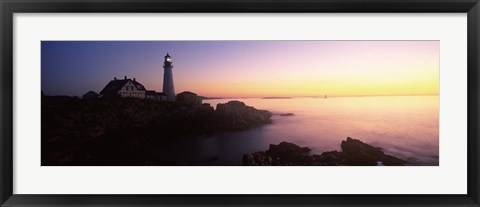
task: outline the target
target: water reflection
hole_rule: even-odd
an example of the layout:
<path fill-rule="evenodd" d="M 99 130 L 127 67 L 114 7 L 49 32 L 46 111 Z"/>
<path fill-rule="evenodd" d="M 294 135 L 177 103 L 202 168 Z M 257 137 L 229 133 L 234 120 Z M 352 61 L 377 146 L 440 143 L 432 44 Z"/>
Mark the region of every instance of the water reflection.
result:
<path fill-rule="evenodd" d="M 311 98 L 276 99 L 236 99 L 256 108 L 269 110 L 274 113 L 272 124 L 242 132 L 234 132 L 222 133 L 190 139 L 178 145 L 178 151 L 188 152 L 177 156 L 177 160 L 194 160 L 195 164 L 202 165 L 240 165 L 243 154 L 266 150 L 270 144 L 277 144 L 282 141 L 286 141 L 311 148 L 313 153 L 320 153 L 325 151 L 340 150 L 340 143 L 347 137 L 357 138 L 369 144 L 380 147 L 387 153 L 406 160 L 412 165 L 438 165 L 439 141 L 438 96 L 387 96 L 383 97 L 347 97 Z M 203 101 L 214 106 L 218 103 L 230 101 L 225 99 Z M 294 116 L 280 116 L 281 113 L 294 113 Z"/>

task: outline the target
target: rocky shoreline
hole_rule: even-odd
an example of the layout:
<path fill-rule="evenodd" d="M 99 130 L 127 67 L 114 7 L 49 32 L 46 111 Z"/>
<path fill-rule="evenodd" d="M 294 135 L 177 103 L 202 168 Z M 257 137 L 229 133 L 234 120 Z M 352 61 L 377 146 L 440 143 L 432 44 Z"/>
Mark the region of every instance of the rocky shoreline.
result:
<path fill-rule="evenodd" d="M 238 101 L 232 101 L 217 105 L 215 109 L 208 104 L 196 105 L 187 105 L 170 102 L 158 102 L 149 100 L 131 99 L 102 99 L 86 100 L 70 97 L 42 96 L 42 165 L 97 166 L 180 165 L 195 165 L 195 162 L 177 160 L 174 154 L 158 154 L 159 150 L 164 152 L 185 153 L 189 152 L 177 152 L 175 146 L 184 140 L 201 135 L 214 134 L 220 132 L 243 131 L 271 123 L 272 113 L 265 110 L 259 110 Z M 277 145 L 271 144 L 269 150 L 244 155 L 242 160 L 244 165 L 256 166 L 261 165 L 273 165 L 293 166 L 312 165 L 334 166 L 345 165 L 352 166 L 359 165 L 363 166 L 372 165 L 406 165 L 405 161 L 386 154 L 380 149 L 349 137 L 341 143 L 342 152 L 334 151 L 325 152 L 319 155 L 312 155 L 309 147 L 300 147 L 292 143 L 284 142 Z M 210 161 L 221 159 L 221 157 L 212 157 Z M 293 116 L 289 112 L 286 116 Z"/>
<path fill-rule="evenodd" d="M 406 161 L 400 159 L 390 155 L 385 154 L 381 149 L 364 143 L 359 140 L 348 137 L 341 144 L 342 151 L 332 151 L 324 152 L 319 155 L 310 155 L 311 150 L 307 147 L 301 147 L 293 143 L 283 142 L 277 145 L 271 144 L 268 150 L 244 155 L 243 158 L 243 165 L 254 166 L 374 166 L 378 165 L 395 166 L 401 166 L 406 164 Z"/>
<path fill-rule="evenodd" d="M 172 164 L 170 160 L 164 160 L 156 158 L 151 155 L 152 149 L 167 148 L 175 142 L 185 138 L 226 131 L 241 131 L 271 123 L 272 114 L 265 110 L 259 110 L 238 101 L 233 101 L 223 104 L 218 104 L 216 110 L 208 104 L 196 105 L 187 105 L 170 102 L 160 102 L 149 100 L 123 98 L 87 100 L 63 96 L 42 96 L 42 127 L 42 165 L 167 165 Z"/>

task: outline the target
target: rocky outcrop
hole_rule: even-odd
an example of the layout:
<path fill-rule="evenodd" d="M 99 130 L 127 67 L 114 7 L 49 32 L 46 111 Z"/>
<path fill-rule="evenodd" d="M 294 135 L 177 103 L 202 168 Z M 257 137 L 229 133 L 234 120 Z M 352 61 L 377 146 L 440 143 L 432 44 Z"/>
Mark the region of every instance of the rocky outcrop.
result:
<path fill-rule="evenodd" d="M 308 165 L 311 163 L 310 158 L 308 155 L 311 150 L 307 147 L 300 147 L 292 143 L 282 142 L 278 145 L 270 144 L 269 149 L 265 152 L 258 152 L 250 154 L 243 155 L 243 161 L 244 165 L 304 165 Z"/>
<path fill-rule="evenodd" d="M 258 110 L 250 106 L 246 106 L 243 102 L 237 101 L 229 101 L 228 103 L 222 104 L 218 104 L 215 111 L 215 115 L 218 127 L 224 130 L 234 131 L 235 130 L 243 130 L 262 125 L 267 124 L 271 122 L 271 112 L 264 110 Z"/>
<path fill-rule="evenodd" d="M 243 165 L 260 166 L 268 166 L 279 165 L 277 161 L 275 160 L 265 152 L 255 152 L 257 153 L 245 154 L 243 157 Z"/>
<path fill-rule="evenodd" d="M 348 137 L 346 141 L 342 141 L 341 146 L 342 151 L 345 157 L 346 162 L 350 165 L 377 165 L 379 161 L 385 165 L 404 165 L 406 162 L 393 156 L 387 155 L 379 148 L 369 145 L 364 143 L 359 140 Z"/>
<path fill-rule="evenodd" d="M 372 166 L 381 164 L 384 165 L 393 166 L 406 165 L 405 161 L 395 157 L 386 154 L 378 148 L 372 146 L 357 140 L 349 137 L 341 143 L 342 152 L 334 151 L 325 152 L 320 155 L 310 155 L 310 149 L 307 147 L 300 147 L 292 143 L 283 142 L 278 145 L 271 144 L 268 151 L 263 152 L 259 152 L 243 155 L 243 165 L 268 165 L 291 166 L 338 166 L 342 165 L 347 166 Z"/>

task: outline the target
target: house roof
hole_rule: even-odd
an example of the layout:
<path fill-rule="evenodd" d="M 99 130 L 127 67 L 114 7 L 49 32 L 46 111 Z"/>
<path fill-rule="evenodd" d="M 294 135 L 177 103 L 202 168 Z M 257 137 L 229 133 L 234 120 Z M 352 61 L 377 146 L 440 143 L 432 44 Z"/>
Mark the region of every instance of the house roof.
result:
<path fill-rule="evenodd" d="M 138 90 L 145 90 L 145 87 L 141 84 L 135 80 L 129 79 L 123 79 L 121 80 L 111 80 L 104 88 L 100 93 L 100 94 L 109 96 L 110 95 L 117 95 L 124 85 L 128 83 L 129 81 L 132 82 L 137 89 Z"/>
<path fill-rule="evenodd" d="M 132 80 L 132 82 L 138 90 L 146 90 L 144 86 L 135 80 Z M 128 80 L 130 80 L 129 78 Z"/>
<path fill-rule="evenodd" d="M 130 79 L 126 79 L 122 80 L 113 80 L 108 83 L 100 93 L 100 94 L 105 95 L 116 95 L 121 89 L 129 80 Z"/>

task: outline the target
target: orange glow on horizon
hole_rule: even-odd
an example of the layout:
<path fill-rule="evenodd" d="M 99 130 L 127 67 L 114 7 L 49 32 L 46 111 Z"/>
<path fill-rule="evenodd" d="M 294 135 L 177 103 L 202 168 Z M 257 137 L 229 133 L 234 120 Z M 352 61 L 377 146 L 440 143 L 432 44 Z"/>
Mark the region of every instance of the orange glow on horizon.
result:
<path fill-rule="evenodd" d="M 288 41 L 279 43 L 288 44 L 288 49 L 284 44 L 282 49 L 294 52 L 288 53 L 277 50 L 261 48 L 256 51 L 247 51 L 237 58 L 231 58 L 228 53 L 222 55 L 230 58 L 218 58 L 199 63 L 194 66 L 195 70 L 181 68 L 181 57 L 174 59 L 178 62 L 175 77 L 184 77 L 176 82 L 177 91 L 191 91 L 205 97 L 259 97 L 276 96 L 287 97 L 310 96 L 365 96 L 388 95 L 439 95 L 439 41 L 322 41 L 316 42 Z M 194 72 L 194 76 L 188 74 Z"/>
<path fill-rule="evenodd" d="M 439 75 L 438 70 L 431 69 L 425 72 L 409 73 L 401 74 L 393 72 L 387 72 L 376 75 L 357 73 L 348 76 L 344 75 L 334 76 L 336 75 L 325 76 L 316 78 L 314 75 L 310 75 L 295 77 L 290 76 L 280 77 L 273 76 L 260 78 L 252 77 L 240 77 L 231 79 L 211 80 L 212 84 L 206 84 L 202 81 L 186 83 L 181 85 L 180 90 L 188 90 L 188 88 L 194 88 L 195 93 L 208 97 L 258 97 L 275 96 L 288 97 L 311 96 L 365 96 L 388 95 L 439 95 Z"/>

